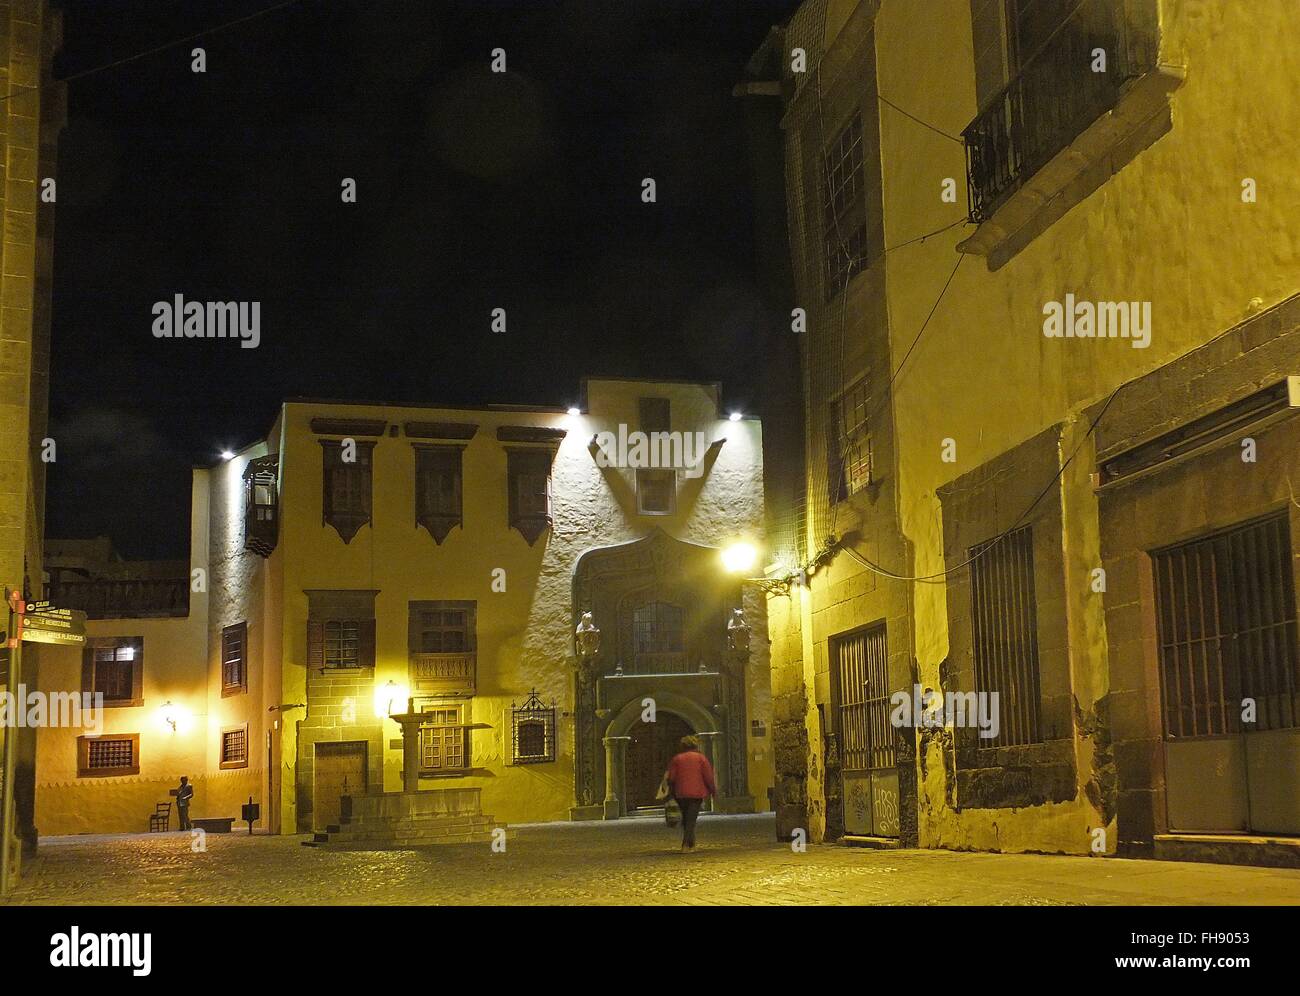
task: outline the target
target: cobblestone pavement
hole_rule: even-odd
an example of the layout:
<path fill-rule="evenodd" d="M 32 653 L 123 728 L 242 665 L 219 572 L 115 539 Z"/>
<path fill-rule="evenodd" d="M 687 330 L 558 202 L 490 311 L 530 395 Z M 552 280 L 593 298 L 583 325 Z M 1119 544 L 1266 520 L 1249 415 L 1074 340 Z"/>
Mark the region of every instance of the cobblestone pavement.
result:
<path fill-rule="evenodd" d="M 910 850 L 881 851 L 832 845 L 810 846 L 804 854 L 774 840 L 772 816 L 703 817 L 698 851 L 688 856 L 677 852 L 675 832 L 652 820 L 528 825 L 509 829 L 506 853 L 495 853 L 485 843 L 388 852 L 332 851 L 299 846 L 303 838 L 208 834 L 206 853 L 192 853 L 188 834 L 53 838 L 43 841 L 38 858 L 10 901 L 19 904 L 508 904 L 736 904 L 793 905 L 898 904 L 921 905 L 982 904 L 1064 905 L 1069 904 L 1300 904 L 1300 871 L 1171 862 Z"/>

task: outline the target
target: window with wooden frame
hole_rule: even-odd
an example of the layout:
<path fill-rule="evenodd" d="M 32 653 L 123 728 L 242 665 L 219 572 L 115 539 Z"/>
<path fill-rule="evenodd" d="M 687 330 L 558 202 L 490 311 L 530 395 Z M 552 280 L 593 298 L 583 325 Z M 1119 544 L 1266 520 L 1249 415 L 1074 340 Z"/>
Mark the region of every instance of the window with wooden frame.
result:
<path fill-rule="evenodd" d="M 221 770 L 244 768 L 248 767 L 248 725 L 224 727 L 221 731 L 220 754 L 219 766 Z"/>
<path fill-rule="evenodd" d="M 545 529 L 552 524 L 550 482 L 550 472 L 555 450 L 548 448 L 509 448 L 507 452 L 509 500 L 509 525 L 520 531 L 531 547 Z"/>
<path fill-rule="evenodd" d="M 830 300 L 843 290 L 852 277 L 866 266 L 868 253 L 867 238 L 867 208 L 863 153 L 862 117 L 856 112 L 826 149 L 822 155 L 823 241 L 825 263 L 826 299 Z"/>
<path fill-rule="evenodd" d="M 106 777 L 136 775 L 140 773 L 139 742 L 139 733 L 97 736 L 81 736 L 77 738 L 78 760 L 78 777 Z"/>
<path fill-rule="evenodd" d="M 465 653 L 471 648 L 470 627 L 470 614 L 467 609 L 455 608 L 421 609 L 418 614 L 418 653 Z"/>
<path fill-rule="evenodd" d="M 353 619 L 332 618 L 311 620 L 308 624 L 308 666 L 323 671 L 347 670 L 373 668 L 375 661 L 375 622 L 373 618 Z"/>
<path fill-rule="evenodd" d="M 241 622 L 225 627 L 222 632 L 221 652 L 222 656 L 222 697 L 245 693 L 248 686 L 247 637 L 247 622 Z"/>
<path fill-rule="evenodd" d="M 426 445 L 415 445 L 416 472 L 415 499 L 417 524 L 425 527 L 436 542 L 440 545 L 454 526 L 463 526 L 462 486 L 462 447 Z"/>
<path fill-rule="evenodd" d="M 1032 525 L 1026 525 L 971 549 L 971 604 L 973 628 L 974 690 L 983 695 L 996 695 L 1000 727 L 997 738 L 979 740 L 981 749 L 1040 743 L 1040 684 Z"/>
<path fill-rule="evenodd" d="M 638 514 L 660 515 L 673 514 L 676 510 L 677 473 L 673 469 L 637 469 L 635 476 Z"/>
<path fill-rule="evenodd" d="M 372 516 L 372 453 L 375 442 L 351 440 L 333 441 L 322 440 L 323 464 L 323 522 L 334 527 L 345 543 L 350 542 L 362 525 L 370 524 Z"/>
<path fill-rule="evenodd" d="M 420 772 L 426 774 L 446 774 L 463 773 L 468 770 L 470 761 L 469 732 L 464 720 L 467 703 L 438 703 L 425 706 L 422 710 L 428 719 L 420 727 Z"/>
<path fill-rule="evenodd" d="M 120 637 L 100 638 L 88 638 L 83 650 L 82 691 L 94 695 L 101 695 L 104 707 L 137 707 L 143 705 L 142 683 L 143 675 L 143 637 Z"/>
<path fill-rule="evenodd" d="M 827 461 L 831 500 L 832 504 L 860 492 L 873 483 L 872 444 L 868 423 L 869 401 L 865 375 L 852 383 L 830 406 Z"/>

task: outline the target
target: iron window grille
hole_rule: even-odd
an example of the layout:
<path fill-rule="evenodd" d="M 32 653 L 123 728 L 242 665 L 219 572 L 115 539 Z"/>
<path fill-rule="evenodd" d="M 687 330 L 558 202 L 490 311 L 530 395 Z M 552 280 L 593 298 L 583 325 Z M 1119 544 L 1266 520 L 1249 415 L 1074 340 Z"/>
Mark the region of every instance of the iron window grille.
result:
<path fill-rule="evenodd" d="M 685 642 L 685 610 L 680 606 L 661 601 L 643 603 L 633 610 L 633 646 L 635 669 L 638 673 L 676 673 L 688 670 Z"/>
<path fill-rule="evenodd" d="M 517 708 L 512 701 L 512 754 L 515 764 L 528 764 L 552 762 L 556 760 L 556 708 L 554 700 L 548 707 L 539 698 L 534 688 L 525 703 Z"/>
<path fill-rule="evenodd" d="M 979 738 L 981 749 L 1043 742 L 1040 730 L 1040 686 L 1032 527 L 1028 525 L 970 549 L 975 692 L 996 696 L 1000 727 L 997 738 Z"/>
<path fill-rule="evenodd" d="M 1297 627 L 1290 530 L 1285 512 L 1152 553 L 1155 589 L 1164 728 L 1169 739 L 1297 728 L 1300 724 L 1300 656 L 1297 652 Z M 1255 724 L 1242 723 L 1245 699 L 1255 703 Z"/>
<path fill-rule="evenodd" d="M 836 728 L 840 764 L 845 771 L 862 771 L 893 767 L 895 763 L 895 744 L 890 719 L 891 707 L 888 674 L 888 658 L 885 626 L 881 625 L 833 639 L 834 680 L 836 684 Z"/>
<path fill-rule="evenodd" d="M 1005 11 L 1008 54 L 1014 74 L 963 131 L 967 157 L 969 219 L 976 224 L 987 220 L 1008 197 L 1089 126 L 1117 103 L 1122 85 L 1152 66 L 1151 47 L 1129 21 L 1125 3 L 1120 0 L 1084 0 L 1073 5 L 1047 4 L 1040 0 L 1010 0 Z M 1106 53 L 1106 72 L 1092 71 L 1095 50 Z M 994 5 L 988 8 L 989 16 L 1001 16 Z"/>

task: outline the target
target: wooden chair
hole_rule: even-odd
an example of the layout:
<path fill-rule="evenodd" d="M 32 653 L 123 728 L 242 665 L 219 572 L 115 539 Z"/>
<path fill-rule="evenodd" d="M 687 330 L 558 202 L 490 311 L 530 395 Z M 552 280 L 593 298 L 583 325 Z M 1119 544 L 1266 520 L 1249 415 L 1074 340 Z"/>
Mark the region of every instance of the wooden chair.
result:
<path fill-rule="evenodd" d="M 169 828 L 171 806 L 171 802 L 156 803 L 155 812 L 149 816 L 149 832 L 167 832 Z"/>

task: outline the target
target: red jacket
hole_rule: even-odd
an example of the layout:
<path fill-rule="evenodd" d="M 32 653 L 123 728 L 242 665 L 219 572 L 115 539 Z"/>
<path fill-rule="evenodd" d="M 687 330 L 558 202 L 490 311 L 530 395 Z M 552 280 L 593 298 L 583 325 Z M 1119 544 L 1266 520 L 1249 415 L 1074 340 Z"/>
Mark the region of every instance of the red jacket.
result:
<path fill-rule="evenodd" d="M 666 773 L 672 796 L 676 798 L 700 799 L 717 794 L 713 769 L 705 755 L 697 750 L 689 750 L 678 754 L 672 758 Z"/>

